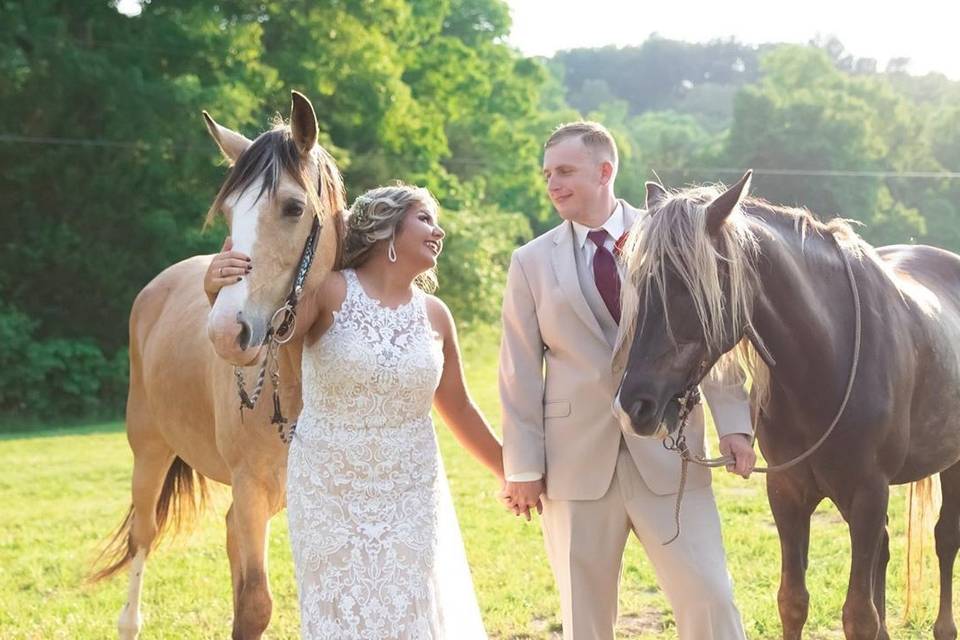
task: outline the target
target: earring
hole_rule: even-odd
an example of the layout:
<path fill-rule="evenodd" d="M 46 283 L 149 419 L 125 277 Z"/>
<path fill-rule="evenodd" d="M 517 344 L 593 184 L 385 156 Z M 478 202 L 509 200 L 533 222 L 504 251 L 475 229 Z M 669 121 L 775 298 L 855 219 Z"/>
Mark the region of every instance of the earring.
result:
<path fill-rule="evenodd" d="M 392 263 L 397 263 L 397 255 L 393 238 L 391 238 L 388 248 L 388 260 Z"/>

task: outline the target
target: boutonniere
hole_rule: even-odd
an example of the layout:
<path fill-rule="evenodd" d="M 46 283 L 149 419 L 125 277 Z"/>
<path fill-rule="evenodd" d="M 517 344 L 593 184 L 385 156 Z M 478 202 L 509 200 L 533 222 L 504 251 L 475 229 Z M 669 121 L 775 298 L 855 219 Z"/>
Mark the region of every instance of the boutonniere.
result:
<path fill-rule="evenodd" d="M 613 253 L 616 258 L 621 259 L 624 247 L 628 239 L 629 231 L 626 231 L 616 240 Z"/>

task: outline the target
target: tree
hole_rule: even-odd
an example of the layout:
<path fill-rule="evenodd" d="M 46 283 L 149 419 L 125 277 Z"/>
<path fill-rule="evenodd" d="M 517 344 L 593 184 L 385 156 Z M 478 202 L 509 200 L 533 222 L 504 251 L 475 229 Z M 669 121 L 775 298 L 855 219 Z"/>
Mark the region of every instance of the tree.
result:
<path fill-rule="evenodd" d="M 884 80 L 873 77 L 852 77 L 839 71 L 825 52 L 812 48 L 786 45 L 766 55 L 762 62 L 764 77 L 759 84 L 744 88 L 736 98 L 734 121 L 725 151 L 725 163 L 738 167 L 808 170 L 832 172 L 825 175 L 764 176 L 756 182 L 761 193 L 773 201 L 805 206 L 824 216 L 852 217 L 865 223 L 864 236 L 876 243 L 898 242 L 924 234 L 924 219 L 916 209 L 896 200 L 884 179 L 869 172 L 902 169 L 910 157 L 923 154 L 916 142 L 919 125 L 904 98 L 896 94 Z M 860 172 L 852 176 L 845 172 Z"/>
<path fill-rule="evenodd" d="M 319 0 L 315 2 L 172 0 L 144 3 L 137 17 L 121 16 L 108 0 L 89 2 L 0 0 L 0 38 L 11 45 L 0 50 L 0 116 L 15 127 L 0 144 L 0 221 L 5 228 L 0 265 L 0 327 L 16 327 L 18 356 L 52 375 L 60 367 L 83 367 L 95 388 L 75 389 L 74 400 L 57 405 L 55 389 L 46 389 L 51 413 L 83 411 L 82 396 L 106 401 L 115 386 L 117 362 L 123 363 L 127 313 L 135 293 L 162 268 L 186 256 L 215 250 L 222 238 L 200 232 L 202 218 L 225 172 L 198 115 L 203 107 L 250 137 L 265 129 L 295 87 L 311 97 L 320 117 L 321 142 L 335 154 L 353 193 L 400 178 L 429 187 L 442 202 L 452 226 L 472 250 L 450 271 L 467 284 L 459 287 L 441 273 L 450 296 L 461 296 L 462 321 L 490 317 L 493 300 L 486 277 L 470 276 L 471 267 L 493 274 L 505 248 L 498 238 L 513 243 L 530 232 L 510 211 L 538 221 L 549 211 L 538 179 L 542 120 L 539 87 L 548 79 L 541 62 L 523 59 L 501 41 L 509 29 L 509 11 L 501 0 Z M 502 235 L 488 232 L 478 223 L 486 218 L 505 227 Z M 26 408 L 0 399 L 0 412 Z M 476 294 L 486 307 L 464 303 Z M 470 224 L 456 222 L 459 208 Z M 451 236 L 448 248 L 462 239 Z"/>
<path fill-rule="evenodd" d="M 759 77 L 758 50 L 732 40 L 719 40 L 705 44 L 695 44 L 666 39 L 653 34 L 639 47 L 576 49 L 558 53 L 553 59 L 564 66 L 568 100 L 572 106 L 585 113 L 614 98 L 626 100 L 633 116 L 645 111 L 671 109 L 676 101 L 692 90 L 704 84 L 741 86 Z M 602 86 L 598 82 L 603 82 L 611 95 L 596 99 L 590 91 Z"/>

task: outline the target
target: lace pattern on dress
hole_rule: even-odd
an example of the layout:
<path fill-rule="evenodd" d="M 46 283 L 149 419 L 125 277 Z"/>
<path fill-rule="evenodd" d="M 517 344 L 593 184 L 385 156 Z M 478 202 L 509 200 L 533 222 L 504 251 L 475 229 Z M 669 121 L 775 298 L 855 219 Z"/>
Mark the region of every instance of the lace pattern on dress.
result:
<path fill-rule="evenodd" d="M 452 509 L 430 413 L 443 365 L 443 352 L 426 315 L 425 294 L 416 289 L 409 303 L 390 310 L 366 294 L 353 270 L 344 270 L 348 291 L 329 331 L 303 353 L 303 408 L 289 453 L 287 484 L 288 519 L 301 607 L 301 637 L 369 640 L 391 638 L 427 639 L 484 637 L 455 518 L 450 522 Z M 475 631 L 465 634 L 448 629 L 453 613 L 444 610 L 448 588 L 463 593 L 462 600 L 476 612 Z M 453 565 L 459 567 L 456 586 L 443 582 L 447 567 L 438 567 L 438 550 L 448 555 L 454 549 Z"/>

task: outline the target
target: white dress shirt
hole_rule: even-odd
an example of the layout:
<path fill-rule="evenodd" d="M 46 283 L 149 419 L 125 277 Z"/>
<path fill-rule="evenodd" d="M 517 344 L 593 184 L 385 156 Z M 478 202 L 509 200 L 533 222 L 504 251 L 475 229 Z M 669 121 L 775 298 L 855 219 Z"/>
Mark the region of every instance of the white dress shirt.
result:
<path fill-rule="evenodd" d="M 608 218 L 598 229 L 605 229 L 608 234 L 603 246 L 612 254 L 617 240 L 621 237 L 625 230 L 623 210 L 622 204 L 618 200 L 616 206 Z M 591 265 L 597 249 L 596 244 L 588 238 L 589 232 L 596 230 L 574 221 L 570 221 L 574 229 L 576 242 L 580 249 L 586 265 Z M 618 269 L 622 268 L 618 260 Z"/>

